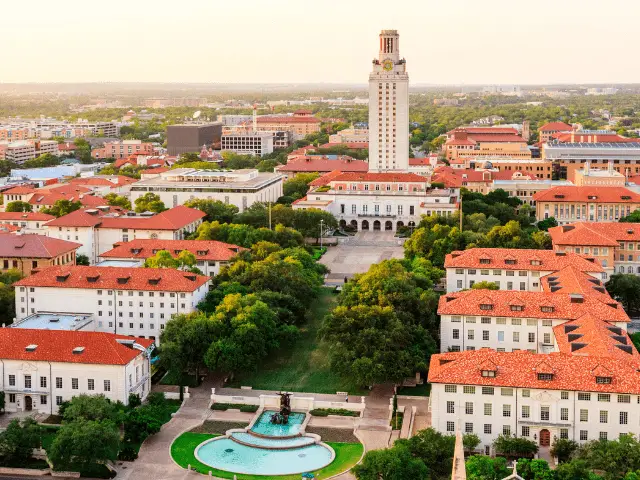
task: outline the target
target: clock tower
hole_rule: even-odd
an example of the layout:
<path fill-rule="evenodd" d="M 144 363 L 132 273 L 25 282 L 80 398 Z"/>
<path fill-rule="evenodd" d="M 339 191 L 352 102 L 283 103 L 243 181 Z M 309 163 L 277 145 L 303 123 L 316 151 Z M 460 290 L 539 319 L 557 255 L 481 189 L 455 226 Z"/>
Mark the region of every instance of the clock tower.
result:
<path fill-rule="evenodd" d="M 373 69 L 369 77 L 369 170 L 378 172 L 391 171 L 407 171 L 409 155 L 409 114 L 408 75 L 406 69 L 406 61 L 400 58 L 399 51 L 399 35 L 396 30 L 383 30 L 379 36 L 379 53 L 378 58 L 373 60 Z"/>

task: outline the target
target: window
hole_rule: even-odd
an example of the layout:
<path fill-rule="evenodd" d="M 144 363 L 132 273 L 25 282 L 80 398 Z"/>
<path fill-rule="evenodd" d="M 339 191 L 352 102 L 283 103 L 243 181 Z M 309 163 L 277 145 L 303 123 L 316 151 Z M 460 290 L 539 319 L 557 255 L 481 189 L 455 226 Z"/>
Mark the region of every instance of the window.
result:
<path fill-rule="evenodd" d="M 547 345 L 551 344 L 551 334 L 549 333 L 544 333 L 543 336 L 543 343 Z"/>
<path fill-rule="evenodd" d="M 601 410 L 599 413 L 599 421 L 601 424 L 605 424 L 608 423 L 608 411 Z"/>
<path fill-rule="evenodd" d="M 612 377 L 607 377 L 597 376 L 596 379 L 596 383 L 599 384 L 611 384 L 612 380 Z"/>
<path fill-rule="evenodd" d="M 530 435 L 530 427 L 528 426 L 522 426 L 522 437 L 529 437 Z"/>
<path fill-rule="evenodd" d="M 494 387 L 482 387 L 482 394 L 485 395 L 493 395 L 494 393 Z"/>
<path fill-rule="evenodd" d="M 466 394 L 475 394 L 475 386 L 464 386 L 463 388 L 463 392 Z"/>
<path fill-rule="evenodd" d="M 483 430 L 485 434 L 491 434 L 492 432 L 492 425 L 490 424 L 484 424 Z"/>
<path fill-rule="evenodd" d="M 525 398 L 529 398 L 530 396 L 530 390 L 528 389 L 523 389 L 522 392 L 522 397 Z"/>
<path fill-rule="evenodd" d="M 504 404 L 503 407 L 503 417 L 510 417 L 511 415 L 511 405 L 507 404 Z"/>
<path fill-rule="evenodd" d="M 513 332 L 513 342 L 519 342 L 519 332 Z"/>
<path fill-rule="evenodd" d="M 578 400 L 585 401 L 590 401 L 591 397 L 591 394 L 589 393 L 579 392 L 578 395 Z"/>
<path fill-rule="evenodd" d="M 15 375 L 9 375 L 9 386 L 15 386 L 16 384 L 15 378 L 16 379 Z"/>
<path fill-rule="evenodd" d="M 630 403 L 630 395 L 618 395 L 617 398 L 618 403 Z"/>
<path fill-rule="evenodd" d="M 40 377 L 40 387 L 43 388 L 47 388 L 47 378 L 45 377 Z"/>
<path fill-rule="evenodd" d="M 61 389 L 63 388 L 63 384 L 62 377 L 56 377 L 56 387 L 57 389 Z"/>
<path fill-rule="evenodd" d="M 459 331 L 459 329 L 453 329 L 452 332 L 452 338 L 457 340 L 458 339 L 460 338 Z"/>
<path fill-rule="evenodd" d="M 455 422 L 449 421 L 447 421 L 446 424 L 446 431 L 449 432 L 454 432 L 455 430 Z"/>
<path fill-rule="evenodd" d="M 565 400 L 569 399 L 569 392 L 567 391 L 561 391 L 561 399 Z"/>
<path fill-rule="evenodd" d="M 522 408 L 522 418 L 530 418 L 530 406 L 528 405 L 523 405 Z"/>
<path fill-rule="evenodd" d="M 484 324 L 491 324 L 491 317 L 481 317 L 481 323 Z"/>
<path fill-rule="evenodd" d="M 78 378 L 72 378 L 72 389 L 78 390 L 76 389 L 80 388 L 78 386 Z"/>
<path fill-rule="evenodd" d="M 560 438 L 563 439 L 568 439 L 569 437 L 569 430 L 566 428 L 561 428 L 560 431 Z"/>
<path fill-rule="evenodd" d="M 31 375 L 25 375 L 24 378 L 24 386 L 27 390 L 28 389 L 32 388 L 31 377 Z"/>
<path fill-rule="evenodd" d="M 610 402 L 610 394 L 598 394 L 598 401 L 601 402 Z"/>
<path fill-rule="evenodd" d="M 468 330 L 468 340 L 474 340 L 474 330 Z"/>
<path fill-rule="evenodd" d="M 549 421 L 550 417 L 550 407 L 548 406 L 542 406 L 540 412 L 540 417 L 541 421 Z"/>
<path fill-rule="evenodd" d="M 56 396 L 56 405 L 58 406 L 62 405 L 63 401 L 62 396 Z"/>
<path fill-rule="evenodd" d="M 606 440 L 608 439 L 608 435 L 607 432 L 600 432 L 599 435 L 599 439 L 602 440 Z"/>
<path fill-rule="evenodd" d="M 501 388 L 501 395 L 504 396 L 513 396 L 513 389 L 511 388 Z"/>
<path fill-rule="evenodd" d="M 465 423 L 465 433 L 473 433 L 473 423 Z"/>
<path fill-rule="evenodd" d="M 581 441 L 587 441 L 588 439 L 588 431 L 586 430 L 580 430 L 580 432 L 579 437 Z"/>
<path fill-rule="evenodd" d="M 45 395 L 40 395 L 40 404 L 42 405 L 46 405 L 47 403 L 47 396 Z"/>
<path fill-rule="evenodd" d="M 472 402 L 466 402 L 465 405 L 465 414 L 469 415 L 473 415 L 474 408 Z"/>
<path fill-rule="evenodd" d="M 484 341 L 488 341 L 489 339 L 489 331 L 483 330 L 482 335 L 483 342 Z"/>
<path fill-rule="evenodd" d="M 455 385 L 445 385 L 445 392 L 448 393 L 456 393 L 457 391 L 457 386 Z"/>
<path fill-rule="evenodd" d="M 453 401 L 447 401 L 447 413 L 452 414 L 456 413 L 455 412 L 455 402 Z"/>
<path fill-rule="evenodd" d="M 95 384 L 94 379 L 88 379 L 88 389 L 89 391 L 93 391 L 95 388 Z"/>
<path fill-rule="evenodd" d="M 489 416 L 493 415 L 492 414 L 492 404 L 490 403 L 485 403 L 484 406 L 484 415 Z"/>
<path fill-rule="evenodd" d="M 511 434 L 511 429 L 510 425 L 504 425 L 503 428 L 503 435 L 508 436 L 512 435 Z"/>
<path fill-rule="evenodd" d="M 620 425 L 627 425 L 628 423 L 628 412 L 620 412 L 619 415 L 619 421 Z"/>
<path fill-rule="evenodd" d="M 111 387 L 110 380 L 104 380 L 104 391 L 107 392 L 111 391 Z"/>
<path fill-rule="evenodd" d="M 569 419 L 569 409 L 567 408 L 561 408 L 560 411 L 560 419 L 564 421 L 568 421 Z"/>
<path fill-rule="evenodd" d="M 547 373 L 538 373 L 537 376 L 538 380 L 543 381 L 549 381 L 553 380 L 553 374 Z"/>
<path fill-rule="evenodd" d="M 588 414 L 588 410 L 586 409 L 580 409 L 579 415 L 580 421 L 581 422 L 588 422 L 589 415 Z"/>

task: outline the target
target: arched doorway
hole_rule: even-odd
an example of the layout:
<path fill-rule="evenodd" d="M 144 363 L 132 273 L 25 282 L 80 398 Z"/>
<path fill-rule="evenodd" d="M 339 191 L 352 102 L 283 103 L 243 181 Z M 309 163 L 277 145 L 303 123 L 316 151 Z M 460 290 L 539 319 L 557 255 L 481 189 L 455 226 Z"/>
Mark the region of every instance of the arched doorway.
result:
<path fill-rule="evenodd" d="M 404 225 L 405 224 L 401 221 L 398 221 L 397 224 L 397 229 L 399 229 L 403 227 Z"/>
<path fill-rule="evenodd" d="M 367 220 L 363 220 L 362 223 L 362 227 L 361 227 L 363 231 L 365 230 L 369 230 L 369 222 Z"/>
<path fill-rule="evenodd" d="M 379 220 L 375 220 L 373 223 L 373 230 L 376 231 L 380 231 L 381 229 L 381 222 Z"/>
<path fill-rule="evenodd" d="M 358 222 L 356 220 L 352 220 L 350 223 L 351 227 L 356 231 L 358 230 Z"/>
<path fill-rule="evenodd" d="M 347 225 L 346 220 L 342 219 L 344 220 L 340 220 L 339 225 L 340 229 L 344 229 L 346 226 Z"/>
<path fill-rule="evenodd" d="M 415 227 L 415 223 L 414 221 L 410 221 L 409 223 L 408 221 L 408 227 Z"/>
<path fill-rule="evenodd" d="M 385 224 L 385 230 L 388 231 L 392 230 L 393 229 L 392 222 L 390 221 L 386 221 Z"/>
<path fill-rule="evenodd" d="M 30 396 L 25 396 L 24 400 L 25 402 L 25 411 L 31 411 L 33 406 L 32 397 Z"/>
<path fill-rule="evenodd" d="M 551 438 L 550 431 L 547 429 L 542 429 L 540 432 L 540 446 L 545 447 L 551 446 L 550 445 L 550 436 Z"/>

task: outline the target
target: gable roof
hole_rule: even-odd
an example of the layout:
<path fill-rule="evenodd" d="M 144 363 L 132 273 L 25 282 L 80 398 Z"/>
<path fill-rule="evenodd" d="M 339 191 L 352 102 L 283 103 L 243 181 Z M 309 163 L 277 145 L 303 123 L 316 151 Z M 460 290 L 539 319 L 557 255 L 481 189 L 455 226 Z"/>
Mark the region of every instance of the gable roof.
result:
<path fill-rule="evenodd" d="M 640 195 L 624 187 L 608 187 L 586 186 L 559 186 L 545 190 L 539 191 L 533 195 L 533 199 L 537 202 L 578 202 L 601 203 L 640 203 Z"/>
<path fill-rule="evenodd" d="M 128 343 L 132 340 L 145 349 L 152 345 L 152 340 L 130 337 L 103 332 L 7 328 L 1 328 L 0 333 L 0 359 L 6 359 L 28 361 L 43 361 L 82 364 L 125 365 L 129 363 L 138 356 L 145 354 L 140 350 L 127 346 L 124 342 Z M 72 353 L 78 347 L 84 347 L 81 353 Z M 33 351 L 28 351 L 26 346 L 37 345 Z"/>
<path fill-rule="evenodd" d="M 572 224 L 549 228 L 548 231 L 554 245 L 587 246 L 596 246 L 617 247 L 621 241 L 640 241 L 640 223 L 612 222 L 581 222 Z"/>
<path fill-rule="evenodd" d="M 0 257 L 11 258 L 40 258 L 51 259 L 63 254 L 71 252 L 81 247 L 81 244 L 42 235 L 29 234 L 21 235 L 16 235 L 0 233 Z"/>
<path fill-rule="evenodd" d="M 550 131 L 571 131 L 573 127 L 563 122 L 550 122 L 546 124 L 539 128 L 539 131 L 543 132 Z"/>
<path fill-rule="evenodd" d="M 305 157 L 293 159 L 286 164 L 276 167 L 277 171 L 290 172 L 330 172 L 335 170 L 339 170 L 345 172 L 367 172 L 369 168 L 368 162 L 351 158 L 344 155 L 337 159 L 331 159 L 320 156 L 303 156 Z"/>
<path fill-rule="evenodd" d="M 13 221 L 49 221 L 55 219 L 56 217 L 52 215 L 46 214 L 39 212 L 0 212 L 0 222 Z"/>
<path fill-rule="evenodd" d="M 247 249 L 232 244 L 211 240 L 165 240 L 143 239 L 135 239 L 128 242 L 117 243 L 113 249 L 101 254 L 100 257 L 109 258 L 125 258 L 146 259 L 151 257 L 161 250 L 168 250 L 175 258 L 181 251 L 185 250 L 194 254 L 198 260 L 217 261 L 228 261 L 240 252 Z"/>

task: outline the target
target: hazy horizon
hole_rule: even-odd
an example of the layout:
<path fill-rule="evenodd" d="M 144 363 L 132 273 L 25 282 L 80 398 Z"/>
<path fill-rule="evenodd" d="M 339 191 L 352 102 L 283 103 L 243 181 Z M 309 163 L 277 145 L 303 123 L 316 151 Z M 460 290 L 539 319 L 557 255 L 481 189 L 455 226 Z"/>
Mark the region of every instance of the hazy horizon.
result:
<path fill-rule="evenodd" d="M 329 0 L 319 3 L 297 0 L 249 0 L 223 3 L 217 0 L 186 0 L 178 4 L 146 0 L 129 1 L 115 0 L 96 8 L 78 0 L 68 0 L 61 5 L 43 0 L 33 0 L 27 4 L 12 2 L 4 8 L 3 38 L 5 47 L 0 75 L 0 83 L 143 83 L 294 84 L 365 85 L 378 47 L 377 35 L 381 29 L 397 29 L 400 34 L 400 53 L 406 59 L 411 85 L 438 86 L 501 84 L 550 85 L 622 84 L 640 82 L 640 65 L 631 58 L 636 19 L 640 17 L 640 3 L 614 0 L 605 4 L 591 0 L 561 2 L 546 0 L 527 5 L 505 0 L 444 2 L 411 0 L 384 2 L 380 0 Z"/>

